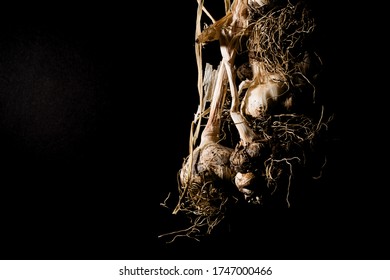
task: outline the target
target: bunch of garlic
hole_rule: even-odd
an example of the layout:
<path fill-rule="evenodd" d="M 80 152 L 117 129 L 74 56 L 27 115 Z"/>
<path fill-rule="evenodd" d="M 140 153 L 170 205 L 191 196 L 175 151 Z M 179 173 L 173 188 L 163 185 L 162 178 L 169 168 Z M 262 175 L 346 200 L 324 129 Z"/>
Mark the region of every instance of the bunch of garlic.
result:
<path fill-rule="evenodd" d="M 294 165 L 303 163 L 305 155 L 299 149 L 312 140 L 322 124 L 321 118 L 316 124 L 309 116 L 305 116 L 305 108 L 315 102 L 315 82 L 322 65 L 319 57 L 311 47 L 306 47 L 306 43 L 315 28 L 315 22 L 303 0 L 294 1 L 282 0 L 234 0 L 231 5 L 226 5 L 226 15 L 201 31 L 200 24 L 200 16 L 204 13 L 209 14 L 203 1 L 199 1 L 197 24 L 196 45 L 198 68 L 202 68 L 202 48 L 212 41 L 218 41 L 222 58 L 216 70 L 208 70 L 199 77 L 200 105 L 191 129 L 190 146 L 190 154 L 185 160 L 179 174 L 180 188 L 180 198 L 174 213 L 190 208 L 190 212 L 212 220 L 213 226 L 224 213 L 223 205 L 230 196 L 226 191 L 233 185 L 251 203 L 262 204 L 278 190 L 284 193 L 286 205 L 291 206 L 288 199 Z M 222 124 L 228 117 L 239 136 L 238 141 L 231 146 L 221 145 Z M 238 65 L 237 55 L 247 54 L 246 64 Z M 202 120 L 207 118 L 207 122 L 202 129 Z M 228 105 L 228 116 L 223 114 Z M 244 67 L 246 72 L 240 72 Z M 279 184 L 285 184 L 284 188 Z"/>

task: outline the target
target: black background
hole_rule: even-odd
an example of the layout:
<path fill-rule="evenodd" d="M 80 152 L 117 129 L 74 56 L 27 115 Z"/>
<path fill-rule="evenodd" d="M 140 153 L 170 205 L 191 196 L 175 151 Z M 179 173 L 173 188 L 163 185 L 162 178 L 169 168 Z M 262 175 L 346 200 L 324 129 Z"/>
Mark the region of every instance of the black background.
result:
<path fill-rule="evenodd" d="M 357 259 L 387 258 L 388 245 L 386 179 L 387 168 L 382 103 L 379 87 L 382 80 L 374 64 L 381 59 L 372 35 L 363 20 L 362 7 L 351 6 L 333 7 L 326 3 L 315 2 L 314 6 L 319 18 L 319 47 L 325 66 L 322 83 L 326 107 L 336 114 L 331 129 L 332 137 L 325 176 L 310 195 L 311 201 L 303 208 L 274 212 L 253 211 L 245 206 L 213 235 L 200 242 L 181 240 L 173 244 L 166 244 L 156 236 L 181 225 L 182 219 L 172 215 L 170 210 L 159 206 L 169 192 L 175 193 L 177 188 L 176 175 L 187 153 L 190 123 L 197 108 L 198 100 L 196 85 L 197 77 L 194 47 L 196 1 L 182 1 L 179 6 L 174 3 L 132 4 L 65 3 L 49 4 L 14 4 L 1 10 L 0 39 L 0 75 L 1 251 L 1 259 L 180 259 L 184 258 L 257 259 Z M 215 6 L 215 14 L 221 13 L 221 7 Z"/>

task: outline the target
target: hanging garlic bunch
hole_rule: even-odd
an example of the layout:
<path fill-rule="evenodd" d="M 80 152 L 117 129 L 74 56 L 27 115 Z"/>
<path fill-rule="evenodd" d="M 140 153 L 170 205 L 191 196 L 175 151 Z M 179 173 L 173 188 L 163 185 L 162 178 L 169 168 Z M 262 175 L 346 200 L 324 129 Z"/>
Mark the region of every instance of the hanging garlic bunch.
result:
<path fill-rule="evenodd" d="M 285 203 L 279 205 L 290 207 L 289 197 L 295 166 L 304 166 L 306 158 L 306 147 L 311 146 L 319 131 L 327 127 L 321 112 L 318 119 L 306 113 L 315 102 L 316 87 L 315 82 L 322 65 L 319 56 L 306 43 L 315 28 L 315 22 L 303 0 L 294 1 L 282 0 L 234 0 L 232 4 L 225 0 L 226 15 L 216 22 L 208 12 L 203 1 L 199 1 L 198 10 L 196 40 L 196 50 L 198 66 L 198 87 L 200 100 L 198 110 L 191 127 L 189 156 L 185 159 L 179 174 L 179 190 L 180 198 L 173 214 L 183 211 L 192 216 L 193 226 L 188 230 L 190 235 L 198 232 L 199 227 L 206 226 L 208 234 L 223 218 L 228 202 L 232 195 L 231 186 L 250 203 L 266 205 L 272 196 L 284 197 Z M 210 64 L 206 64 L 206 70 L 203 76 L 202 48 L 212 41 L 218 41 L 222 58 L 216 70 L 210 70 Z M 222 126 L 227 123 L 229 131 L 236 130 L 238 135 L 237 141 L 230 144 L 222 143 Z M 214 23 L 201 30 L 201 17 L 205 12 Z M 247 60 L 239 66 L 235 58 L 243 53 L 247 53 Z M 201 126 L 207 118 L 206 125 Z"/>

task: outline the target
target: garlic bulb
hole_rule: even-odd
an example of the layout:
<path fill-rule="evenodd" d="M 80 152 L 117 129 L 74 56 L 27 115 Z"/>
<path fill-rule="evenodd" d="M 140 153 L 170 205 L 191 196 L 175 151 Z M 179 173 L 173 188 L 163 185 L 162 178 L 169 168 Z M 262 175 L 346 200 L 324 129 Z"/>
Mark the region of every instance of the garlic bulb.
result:
<path fill-rule="evenodd" d="M 250 186 L 256 177 L 252 172 L 246 173 L 244 173 L 238 172 L 235 177 L 235 184 L 240 191 L 248 195 L 252 193 L 253 192 L 246 188 L 246 187 Z"/>
<path fill-rule="evenodd" d="M 283 77 L 278 74 L 267 73 L 262 66 L 261 63 L 254 62 L 252 65 L 253 77 L 252 81 L 247 90 L 241 104 L 241 113 L 244 115 L 248 115 L 254 118 L 261 117 L 272 103 L 277 103 L 281 98 L 281 96 L 286 95 L 287 87 Z M 284 105 L 290 107 L 292 102 L 288 103 L 288 102 Z"/>

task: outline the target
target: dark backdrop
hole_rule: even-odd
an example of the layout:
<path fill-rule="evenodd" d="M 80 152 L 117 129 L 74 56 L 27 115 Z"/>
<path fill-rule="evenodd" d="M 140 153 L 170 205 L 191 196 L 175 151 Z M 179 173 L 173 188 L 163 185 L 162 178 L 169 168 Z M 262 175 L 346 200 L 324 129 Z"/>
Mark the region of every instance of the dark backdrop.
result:
<path fill-rule="evenodd" d="M 0 109 L 1 213 L 1 259 L 95 259 L 218 258 L 239 259 L 252 258 L 260 259 L 311 258 L 377 258 L 377 248 L 387 248 L 385 219 L 388 208 L 385 194 L 386 182 L 381 179 L 387 173 L 383 138 L 373 133 L 381 117 L 374 86 L 370 72 L 372 59 L 367 55 L 368 41 L 362 39 L 362 19 L 352 7 L 332 7 L 326 3 L 314 4 L 320 20 L 319 46 L 324 60 L 323 91 L 328 93 L 323 102 L 336 114 L 331 128 L 332 138 L 325 177 L 311 194 L 313 200 L 302 209 L 280 212 L 264 212 L 243 207 L 212 236 L 198 242 L 182 239 L 173 244 L 166 244 L 156 236 L 176 227 L 183 222 L 180 217 L 172 216 L 170 210 L 159 206 L 169 192 L 175 193 L 177 186 L 177 173 L 188 152 L 189 130 L 198 102 L 196 83 L 197 77 L 194 48 L 196 1 L 186 1 L 178 6 L 173 3 L 146 5 L 137 5 L 85 3 L 10 5 L 1 10 L 0 39 Z M 217 14 L 221 12 L 220 6 L 211 8 Z"/>

